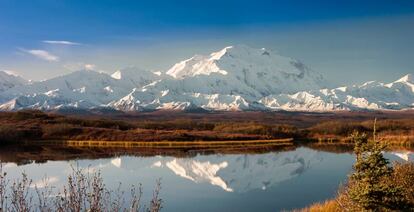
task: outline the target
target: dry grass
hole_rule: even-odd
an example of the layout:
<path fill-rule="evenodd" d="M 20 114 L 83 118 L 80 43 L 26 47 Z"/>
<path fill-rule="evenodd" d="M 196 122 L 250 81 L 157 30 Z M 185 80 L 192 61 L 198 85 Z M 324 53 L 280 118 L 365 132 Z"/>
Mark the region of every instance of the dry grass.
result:
<path fill-rule="evenodd" d="M 347 135 L 356 130 L 372 134 L 372 128 L 373 116 L 385 117 L 377 122 L 378 136 L 391 143 L 407 145 L 414 143 L 414 113 L 400 114 L 356 114 L 352 113 L 342 114 L 312 114 L 290 113 L 260 113 L 256 112 L 230 113 L 188 114 L 184 113 L 152 114 L 129 115 L 115 118 L 107 116 L 82 117 L 66 116 L 36 111 L 20 111 L 18 112 L 0 112 L 0 143 L 13 142 L 20 140 L 88 140 L 111 141 L 208 141 L 221 140 L 225 141 L 240 140 L 264 140 L 284 138 L 292 138 L 300 140 L 318 140 L 322 142 L 346 142 Z"/>
<path fill-rule="evenodd" d="M 414 179 L 414 163 L 395 163 L 393 167 L 394 171 L 392 177 L 393 184 L 403 187 L 404 194 L 407 199 L 412 203 L 414 204 L 414 183 L 413 185 Z"/>
<path fill-rule="evenodd" d="M 169 148 L 173 149 L 182 148 L 201 148 L 205 149 L 212 148 L 230 148 L 228 147 L 237 148 L 237 147 L 244 148 L 249 148 L 257 146 L 262 147 L 288 146 L 293 145 L 293 139 L 273 139 L 271 140 L 262 140 L 222 141 L 158 141 L 148 142 L 140 141 L 142 142 L 120 141 L 114 141 L 110 142 L 106 141 L 77 141 L 71 140 L 64 142 L 70 147 L 121 147 L 126 147 L 124 148 L 133 147 L 147 147 L 168 149 Z"/>
<path fill-rule="evenodd" d="M 225 141 L 242 140 L 260 140 L 280 138 L 287 138 L 296 134 L 297 129 L 293 127 L 274 125 L 266 125 L 254 123 L 230 124 L 223 124 L 222 122 L 214 123 L 209 122 L 183 119 L 163 121 L 144 121 L 135 120 L 131 121 L 113 120 L 109 120 L 105 117 L 101 118 L 78 118 L 46 113 L 38 111 L 21 111 L 12 113 L 0 113 L 0 142 L 13 142 L 21 140 L 79 140 L 86 141 L 90 140 L 105 141 L 214 141 L 221 140 Z"/>
<path fill-rule="evenodd" d="M 402 193 L 412 206 L 414 208 L 414 163 L 410 162 L 404 163 L 395 163 L 393 166 L 393 170 L 392 175 L 384 181 L 394 187 L 398 187 L 402 189 Z M 349 198 L 348 189 L 354 185 L 348 184 L 344 186 L 341 186 L 335 199 L 330 200 L 320 203 L 315 203 L 308 207 L 293 211 L 300 212 L 320 212 L 341 211 L 363 211 L 363 209 L 361 208 Z"/>
<path fill-rule="evenodd" d="M 44 179 L 44 185 L 39 187 L 31 181 L 25 173 L 18 179 L 7 179 L 7 173 L 3 171 L 0 164 L 0 212 L 10 211 L 29 212 L 33 211 L 48 212 L 54 211 L 63 212 L 69 212 L 92 211 L 96 212 L 105 211 L 110 211 L 119 212 L 123 211 L 146 212 L 157 212 L 161 210 L 162 206 L 162 201 L 160 198 L 161 185 L 158 179 L 152 198 L 147 207 L 141 203 L 142 189 L 141 185 L 135 186 L 133 185 L 128 193 L 121 190 L 121 183 L 117 190 L 111 190 L 106 187 L 99 171 L 92 174 L 80 169 L 73 169 L 73 172 L 68 176 L 66 185 L 61 188 L 56 188 L 47 184 L 47 178 Z"/>
<path fill-rule="evenodd" d="M 335 200 L 327 200 L 327 201 L 320 203 L 315 203 L 310 206 L 309 207 L 297 210 L 293 210 L 293 212 L 338 212 L 342 211 L 338 204 Z"/>
<path fill-rule="evenodd" d="M 383 132 L 378 134 L 378 139 L 382 141 L 386 142 L 391 145 L 399 145 L 410 146 L 410 145 L 414 146 L 414 129 L 410 129 L 412 130 L 402 131 L 404 132 L 398 131 L 391 131 Z"/>

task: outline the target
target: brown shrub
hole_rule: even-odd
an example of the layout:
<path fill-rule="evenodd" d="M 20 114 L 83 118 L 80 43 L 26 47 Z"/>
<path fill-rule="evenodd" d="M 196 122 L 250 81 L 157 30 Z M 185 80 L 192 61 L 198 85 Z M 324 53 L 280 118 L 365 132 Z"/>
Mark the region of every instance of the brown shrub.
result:
<path fill-rule="evenodd" d="M 364 132 L 371 134 L 373 132 L 374 120 L 375 119 L 367 121 L 360 122 L 344 121 L 333 121 L 323 122 L 315 125 L 309 128 L 310 132 L 314 134 L 331 135 L 337 135 L 346 136 L 350 134 L 355 131 Z M 395 134 L 398 133 L 403 134 L 408 133 L 414 129 L 414 120 L 410 119 L 403 119 L 401 120 L 378 120 L 376 123 L 376 129 L 377 133 L 391 133 Z"/>
<path fill-rule="evenodd" d="M 213 131 L 229 133 L 237 133 L 255 135 L 262 135 L 274 138 L 299 137 L 300 133 L 298 129 L 292 126 L 286 125 L 265 125 L 251 122 L 249 123 L 220 123 L 215 125 Z"/>
<path fill-rule="evenodd" d="M 342 211 L 338 204 L 335 200 L 327 200 L 327 201 L 320 203 L 315 203 L 310 206 L 309 207 L 298 210 L 293 210 L 293 212 L 338 212 Z"/>
<path fill-rule="evenodd" d="M 84 119 L 76 118 L 60 117 L 60 118 L 56 120 L 61 123 L 66 123 L 81 127 L 86 127 L 103 128 L 112 129 L 127 130 L 135 128 L 136 126 L 130 123 L 122 121 L 117 120 L 99 119 Z"/>
<path fill-rule="evenodd" d="M 313 133 L 323 134 L 326 135 L 336 135 L 347 136 L 353 132 L 356 131 L 362 132 L 366 132 L 370 131 L 370 129 L 365 127 L 361 123 L 355 122 L 331 121 L 327 121 L 329 122 L 324 122 L 316 125 L 310 128 L 309 130 Z"/>
<path fill-rule="evenodd" d="M 0 125 L 0 144 L 3 144 L 13 142 L 26 140 L 40 138 L 42 134 L 40 128 L 33 127 L 29 128 L 20 128 L 14 125 Z"/>
<path fill-rule="evenodd" d="M 143 193 L 141 185 L 135 186 L 131 186 L 130 192 L 121 191 L 121 183 L 117 190 L 111 190 L 107 188 L 99 171 L 90 174 L 86 174 L 85 170 L 75 169 L 68 176 L 66 185 L 60 188 L 55 188 L 47 183 L 48 179 L 44 178 L 44 185 L 40 188 L 29 179 L 27 175 L 23 173 L 21 178 L 7 179 L 7 173 L 3 171 L 0 163 L 0 211 L 140 211 L 157 212 L 161 210 L 162 206 L 162 201 L 160 197 L 161 185 L 158 179 L 148 207 L 146 207 L 142 204 L 141 199 Z M 30 191 L 34 187 L 35 193 Z M 126 202 L 127 196 L 130 201 Z"/>
<path fill-rule="evenodd" d="M 19 111 L 14 113 L 13 112 L 11 118 L 15 120 L 19 120 L 36 119 L 45 119 L 49 118 L 47 114 L 41 111 L 37 110 L 21 110 L 23 111 Z"/>
<path fill-rule="evenodd" d="M 148 121 L 138 122 L 137 125 L 138 128 L 146 129 L 163 130 L 211 130 L 215 127 L 215 123 L 203 122 L 199 122 L 187 119 L 176 119 L 178 120 L 166 121 Z"/>
<path fill-rule="evenodd" d="M 74 126 L 75 125 L 70 124 L 61 123 L 57 124 L 47 125 L 42 126 L 43 138 L 50 139 L 54 139 L 69 138 L 74 135 L 78 134 L 82 132 L 82 129 Z"/>
<path fill-rule="evenodd" d="M 413 205 L 414 207 L 414 163 L 410 162 L 408 163 L 395 163 L 393 167 L 394 169 L 392 176 L 390 180 L 395 184 L 393 185 L 399 186 L 403 188 L 403 192 L 405 196 Z"/>

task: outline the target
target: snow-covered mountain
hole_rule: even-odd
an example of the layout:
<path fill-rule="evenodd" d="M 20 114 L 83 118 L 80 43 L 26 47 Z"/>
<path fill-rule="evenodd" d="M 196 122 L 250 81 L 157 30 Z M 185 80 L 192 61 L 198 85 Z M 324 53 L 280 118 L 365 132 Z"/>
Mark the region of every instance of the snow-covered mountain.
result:
<path fill-rule="evenodd" d="M 128 94 L 134 87 L 141 87 L 150 82 L 159 78 L 159 76 L 151 72 L 130 68 L 117 71 L 112 76 L 105 73 L 87 70 L 76 71 L 69 74 L 43 81 L 33 83 L 23 86 L 12 88 L 0 93 L 0 99 L 8 100 L 0 106 L 0 110 L 15 110 L 27 108 L 50 110 L 65 108 L 78 108 L 87 109 L 97 107 L 105 107 L 110 102 Z"/>
<path fill-rule="evenodd" d="M 373 81 L 362 84 L 336 88 L 332 89 L 323 77 L 300 62 L 265 49 L 256 49 L 241 45 L 227 47 L 219 51 L 206 56 L 196 55 L 189 59 L 179 62 L 163 73 L 147 71 L 132 67 L 117 71 L 111 75 L 99 72 L 87 70 L 79 71 L 47 80 L 38 82 L 28 83 L 22 79 L 13 77 L 0 72 L 0 110 L 17 110 L 27 108 L 50 110 L 65 108 L 89 109 L 102 107 L 125 111 L 157 110 L 161 109 L 178 110 L 190 110 L 197 109 L 226 111 L 231 110 L 275 110 L 308 111 L 357 110 L 381 110 L 386 109 L 393 110 L 410 109 L 414 108 L 414 87 L 413 76 L 409 74 L 394 82 L 384 83 Z"/>
<path fill-rule="evenodd" d="M 111 77 L 118 80 L 124 84 L 124 86 L 135 88 L 139 88 L 149 84 L 159 79 L 160 79 L 161 73 L 153 72 L 141 69 L 139 69 L 135 67 L 130 67 L 114 72 L 111 76 Z"/>
<path fill-rule="evenodd" d="M 9 73 L 5 71 L 0 71 L 0 92 L 2 92 L 11 88 L 18 86 L 24 85 L 28 83 L 28 81 L 19 76 Z"/>
<path fill-rule="evenodd" d="M 119 100 L 113 102 L 109 105 L 122 110 L 161 109 L 181 109 L 202 108 L 208 110 L 260 110 L 265 109 L 258 101 L 263 97 L 273 94 L 290 93 L 306 90 L 312 90 L 326 87 L 326 83 L 321 75 L 311 70 L 299 61 L 290 58 L 284 57 L 265 49 L 254 49 L 243 45 L 227 47 L 207 56 L 197 55 L 176 64 L 166 72 L 167 77 L 136 90 Z"/>
<path fill-rule="evenodd" d="M 28 84 L 29 82 L 21 77 L 14 74 L 10 73 L 6 71 L 0 71 L 0 94 L 10 89 Z M 6 96 L 6 98 L 1 95 L 0 96 L 0 104 L 1 104 L 9 99 Z"/>
<path fill-rule="evenodd" d="M 388 84 L 374 81 L 367 82 L 361 85 L 356 85 L 345 87 L 341 87 L 333 89 L 323 89 L 316 91 L 303 91 L 293 94 L 287 94 L 271 95 L 263 98 L 259 101 L 266 107 L 275 110 L 312 111 L 350 110 L 359 110 L 363 109 L 376 110 L 393 110 L 410 109 L 414 108 L 414 82 L 412 74 L 409 74 L 394 82 Z"/>

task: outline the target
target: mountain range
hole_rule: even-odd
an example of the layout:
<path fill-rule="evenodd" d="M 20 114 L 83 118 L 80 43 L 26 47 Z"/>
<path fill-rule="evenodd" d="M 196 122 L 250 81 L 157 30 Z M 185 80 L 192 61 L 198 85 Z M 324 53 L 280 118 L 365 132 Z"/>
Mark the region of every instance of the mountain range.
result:
<path fill-rule="evenodd" d="M 328 80 L 299 61 L 266 49 L 257 49 L 242 45 L 228 47 L 208 55 L 196 55 L 188 59 L 175 64 L 170 69 L 163 72 L 154 72 L 132 67 L 119 70 L 112 74 L 90 70 L 83 70 L 41 81 L 29 81 L 6 72 L 0 72 L 0 110 L 7 111 L 25 109 L 56 110 L 69 109 L 111 109 L 123 111 L 182 110 L 234 111 L 254 110 L 273 111 L 281 110 L 292 111 L 311 111 L 315 112 L 345 110 L 405 110 L 414 108 L 414 78 L 411 73 L 393 82 L 387 83 L 372 81 L 361 84 L 334 88 L 330 84 Z"/>

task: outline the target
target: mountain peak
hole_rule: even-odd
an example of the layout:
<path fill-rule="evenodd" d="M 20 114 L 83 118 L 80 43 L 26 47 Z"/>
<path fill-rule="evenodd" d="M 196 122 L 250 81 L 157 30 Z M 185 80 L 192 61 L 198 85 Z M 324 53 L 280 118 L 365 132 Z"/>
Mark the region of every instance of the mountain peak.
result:
<path fill-rule="evenodd" d="M 28 81 L 22 77 L 15 73 L 10 71 L 4 70 L 0 70 L 0 81 L 16 81 L 20 83 L 27 83 Z"/>
<path fill-rule="evenodd" d="M 0 70 L 0 77 L 3 78 L 7 77 L 10 78 L 14 78 L 19 79 L 23 81 L 28 81 L 26 80 L 19 75 L 15 73 L 12 71 L 4 70 Z"/>
<path fill-rule="evenodd" d="M 290 58 L 274 54 L 264 48 L 253 48 L 246 45 L 238 44 L 239 45 L 228 46 L 218 51 L 206 56 L 200 55 L 196 55 L 188 59 L 177 63 L 165 73 L 177 79 L 183 79 L 188 77 L 192 77 L 200 75 L 209 75 L 215 73 L 223 75 L 226 75 L 233 71 L 239 72 L 243 69 L 250 69 L 253 71 L 257 71 L 261 72 L 265 70 L 258 70 L 266 67 L 270 71 L 274 70 L 275 71 L 284 71 L 288 73 L 293 73 L 300 74 L 297 67 L 293 67 L 298 62 Z"/>
<path fill-rule="evenodd" d="M 410 83 L 414 84 L 414 76 L 412 74 L 408 74 L 404 76 L 395 82 L 403 82 Z"/>
<path fill-rule="evenodd" d="M 21 77 L 16 74 L 9 71 L 0 71 L 0 92 L 1 92 L 16 86 L 27 84 L 30 81 L 28 81 Z"/>
<path fill-rule="evenodd" d="M 132 66 L 126 68 L 118 70 L 112 74 L 111 75 L 112 78 L 120 80 L 121 79 L 127 80 L 134 79 L 138 77 L 145 78 L 156 78 L 163 74 L 160 72 L 156 72 L 143 69 Z"/>
<path fill-rule="evenodd" d="M 228 46 L 217 52 L 214 52 L 210 54 L 211 58 L 211 59 L 218 60 L 228 52 L 229 50 L 235 48 L 232 46 Z"/>
<path fill-rule="evenodd" d="M 270 51 L 269 51 L 264 48 L 255 48 L 242 44 L 238 44 L 236 45 L 228 46 L 217 52 L 215 52 L 210 55 L 212 58 L 217 60 L 222 58 L 222 57 L 226 55 L 232 57 L 248 57 L 265 55 L 269 56 L 270 55 Z"/>
<path fill-rule="evenodd" d="M 3 75 L 13 76 L 16 77 L 21 77 L 15 73 L 11 71 L 5 70 L 0 70 L 0 76 Z"/>
<path fill-rule="evenodd" d="M 120 80 L 122 78 L 122 74 L 121 70 L 118 70 L 111 75 L 112 78 Z"/>

